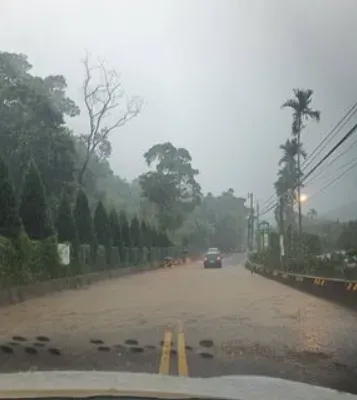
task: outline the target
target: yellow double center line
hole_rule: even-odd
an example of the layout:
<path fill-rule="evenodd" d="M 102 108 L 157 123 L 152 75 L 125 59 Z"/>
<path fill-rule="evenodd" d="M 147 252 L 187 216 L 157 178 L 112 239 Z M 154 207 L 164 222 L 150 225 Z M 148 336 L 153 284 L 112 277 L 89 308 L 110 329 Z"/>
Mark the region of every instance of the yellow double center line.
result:
<path fill-rule="evenodd" d="M 162 374 L 166 374 L 166 375 L 170 374 L 170 362 L 171 350 L 172 336 L 173 336 L 171 331 L 166 331 L 164 335 L 164 340 L 162 346 L 161 358 L 160 362 L 159 373 Z M 186 353 L 185 337 L 184 333 L 181 329 L 178 334 L 177 340 L 178 372 L 179 376 L 188 376 L 188 369 Z"/>
<path fill-rule="evenodd" d="M 177 348 L 178 352 L 178 374 L 181 376 L 188 376 L 188 369 L 186 353 L 186 349 L 184 332 L 181 330 L 178 334 Z"/>
<path fill-rule="evenodd" d="M 159 373 L 162 374 L 169 374 L 170 372 L 170 363 L 171 345 L 172 335 L 171 331 L 166 331 L 164 335 L 164 341 L 162 345 L 161 361 L 160 362 Z"/>

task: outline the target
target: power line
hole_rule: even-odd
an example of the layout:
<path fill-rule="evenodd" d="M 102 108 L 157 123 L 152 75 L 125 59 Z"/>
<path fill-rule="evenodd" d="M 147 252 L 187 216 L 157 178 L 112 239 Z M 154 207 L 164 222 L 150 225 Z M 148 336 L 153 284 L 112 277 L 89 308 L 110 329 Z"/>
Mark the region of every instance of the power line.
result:
<path fill-rule="evenodd" d="M 266 206 L 264 207 L 262 207 L 261 213 L 264 213 L 267 208 L 270 208 L 271 204 L 275 202 L 276 201 L 276 197 L 277 197 L 275 193 L 265 202 L 266 204 Z"/>
<path fill-rule="evenodd" d="M 279 203 L 280 202 L 276 202 L 272 204 L 269 208 L 264 211 L 260 213 L 260 217 L 268 213 L 274 209 Z"/>
<path fill-rule="evenodd" d="M 357 128 L 357 124 L 355 124 L 343 137 L 316 165 L 305 175 L 301 181 L 301 183 L 305 181 L 308 177 L 312 175 L 318 167 L 322 165 L 341 145 L 354 133 Z"/>
<path fill-rule="evenodd" d="M 336 150 L 354 133 L 357 128 L 357 124 L 355 124 L 343 137 L 315 166 L 305 175 L 301 181 L 301 183 L 302 183 L 318 169 Z M 279 202 L 275 202 L 272 206 L 262 212 L 261 215 L 262 216 L 269 212 L 279 204 Z"/>
<path fill-rule="evenodd" d="M 272 209 L 273 206 L 273 209 L 276 204 L 277 197 L 276 193 L 274 193 L 263 203 L 267 205 L 261 209 L 260 215 L 264 215 Z"/>
<path fill-rule="evenodd" d="M 331 141 L 353 116 L 357 111 L 357 102 L 355 102 L 346 113 L 335 125 L 325 138 L 319 143 L 308 157 L 303 163 L 302 168 L 307 168 L 322 151 Z M 356 128 L 356 124 L 347 135 L 344 135 L 348 137 L 342 139 L 327 155 L 326 158 L 322 159 L 320 163 L 315 166 L 303 179 L 302 182 L 316 170 L 339 146 L 353 133 Z M 264 215 L 277 205 L 274 203 L 272 207 L 269 203 L 277 197 L 274 193 L 263 203 L 263 209 L 265 204 L 267 204 L 266 209 L 262 211 L 261 215 Z M 331 162 L 328 166 L 332 165 L 343 153 Z M 357 142 L 356 141 L 352 146 Z"/>
<path fill-rule="evenodd" d="M 274 192 L 263 204 L 263 209 L 265 205 L 266 204 L 268 203 L 271 202 L 272 199 L 276 196 Z"/>
<path fill-rule="evenodd" d="M 354 115 L 357 111 L 357 101 L 335 125 L 329 133 L 315 148 L 312 152 L 307 158 L 307 159 L 303 161 L 302 168 L 306 169 L 326 147 L 340 131 L 349 121 Z"/>
<path fill-rule="evenodd" d="M 327 168 L 328 168 L 332 165 L 339 159 L 344 155 L 348 153 L 351 150 L 356 147 L 357 143 L 357 140 L 355 140 L 352 144 L 346 151 L 342 152 L 334 158 L 331 162 L 327 164 Z M 313 177 L 306 183 L 307 185 L 312 183 L 318 177 L 324 172 L 326 171 L 322 170 L 318 172 L 318 174 Z M 344 167 L 350 163 L 348 163 L 341 166 L 336 170 L 339 170 Z M 352 161 L 354 161 L 353 159 Z"/>
<path fill-rule="evenodd" d="M 357 166 L 357 161 L 355 160 L 354 160 L 355 162 L 346 170 L 338 176 L 331 181 L 321 189 L 317 192 L 310 196 L 310 199 L 313 198 L 319 194 L 320 194 L 344 176 L 354 168 Z"/>

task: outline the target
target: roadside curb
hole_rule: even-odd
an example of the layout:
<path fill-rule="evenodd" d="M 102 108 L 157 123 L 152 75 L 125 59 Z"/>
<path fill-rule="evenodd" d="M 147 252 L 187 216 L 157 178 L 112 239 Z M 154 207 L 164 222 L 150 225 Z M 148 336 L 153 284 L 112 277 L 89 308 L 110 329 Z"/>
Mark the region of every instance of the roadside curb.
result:
<path fill-rule="evenodd" d="M 292 287 L 298 290 L 306 292 L 335 302 L 340 303 L 357 310 L 357 281 L 353 281 L 335 278 L 331 278 L 309 275 L 290 273 L 275 269 L 271 269 L 259 264 L 253 263 L 247 259 L 245 267 L 253 273 L 256 273 L 265 277 Z"/>
<path fill-rule="evenodd" d="M 0 289 L 0 307 L 23 302 L 29 299 L 41 297 L 57 292 L 76 289 L 85 287 L 101 281 L 119 277 L 129 275 L 155 270 L 164 267 L 160 264 L 150 265 L 152 266 L 131 267 L 119 268 L 69 277 L 55 279 L 43 282 Z"/>

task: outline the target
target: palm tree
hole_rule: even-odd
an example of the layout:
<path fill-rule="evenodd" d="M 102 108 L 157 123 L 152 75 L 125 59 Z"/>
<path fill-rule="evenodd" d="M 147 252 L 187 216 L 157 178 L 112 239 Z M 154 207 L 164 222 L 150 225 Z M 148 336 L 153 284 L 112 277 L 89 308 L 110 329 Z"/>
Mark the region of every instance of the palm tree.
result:
<path fill-rule="evenodd" d="M 281 200 L 281 205 L 284 209 L 282 213 L 285 217 L 288 226 L 295 226 L 294 202 L 295 198 L 294 193 L 294 185 L 296 181 L 296 176 L 292 175 L 287 165 L 286 165 L 278 171 L 278 179 L 274 184 L 277 195 Z"/>
<path fill-rule="evenodd" d="M 299 197 L 295 196 L 295 192 L 296 188 L 299 184 L 299 180 L 301 179 L 302 175 L 297 166 L 296 157 L 299 155 L 306 159 L 306 153 L 302 147 L 302 143 L 298 144 L 297 139 L 293 138 L 293 140 L 287 139 L 285 143 L 279 147 L 284 151 L 282 158 L 279 161 L 279 165 L 284 164 L 284 168 L 279 172 L 283 171 L 285 175 L 289 176 L 290 183 L 290 187 L 288 188 L 293 196 L 298 201 Z"/>
<path fill-rule="evenodd" d="M 288 100 L 283 103 L 282 108 L 291 108 L 293 111 L 292 134 L 297 137 L 297 145 L 300 149 L 301 142 L 300 138 L 301 136 L 301 132 L 304 127 L 303 122 L 310 119 L 314 120 L 318 122 L 320 119 L 320 111 L 310 109 L 311 104 L 313 92 L 311 89 L 293 89 L 294 98 Z M 299 177 L 299 181 L 297 187 L 298 204 L 299 216 L 299 235 L 301 232 L 302 219 L 301 208 L 300 193 L 301 185 L 300 181 L 301 177 Z M 297 155 L 297 166 L 300 176 L 301 172 L 300 158 L 301 154 L 298 150 Z"/>
<path fill-rule="evenodd" d="M 280 165 L 284 163 L 288 164 L 294 162 L 295 162 L 295 158 L 300 152 L 300 155 L 305 159 L 307 155 L 303 147 L 302 143 L 298 144 L 297 140 L 298 139 L 294 138 L 292 140 L 288 139 L 286 140 L 285 144 L 281 145 L 280 144 L 280 149 L 283 150 L 284 154 L 283 155 L 279 162 L 279 166 Z"/>
<path fill-rule="evenodd" d="M 317 215 L 317 211 L 313 208 L 311 209 L 310 209 L 307 215 L 308 215 L 311 220 L 313 220 Z"/>

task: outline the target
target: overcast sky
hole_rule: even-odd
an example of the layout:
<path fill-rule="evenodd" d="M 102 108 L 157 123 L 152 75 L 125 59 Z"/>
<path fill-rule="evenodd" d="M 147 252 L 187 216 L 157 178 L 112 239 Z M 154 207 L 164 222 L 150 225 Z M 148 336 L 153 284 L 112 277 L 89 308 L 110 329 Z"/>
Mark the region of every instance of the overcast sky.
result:
<path fill-rule="evenodd" d="M 187 148 L 193 157 L 193 165 L 201 171 L 199 179 L 204 190 L 216 193 L 231 187 L 242 197 L 250 190 L 263 203 L 272 193 L 280 155 L 279 146 L 290 134 L 291 112 L 279 109 L 282 102 L 291 96 L 293 87 L 314 89 L 313 106 L 322 111 L 320 124 L 310 123 L 303 133 L 305 148 L 309 153 L 357 99 L 357 46 L 355 39 L 357 20 L 357 0 L 351 0 L 196 0 L 103 0 L 99 1 L 67 0 L 15 0 L 2 2 L 0 18 L 1 33 L 0 50 L 26 53 L 34 67 L 34 73 L 41 75 L 62 74 L 67 78 L 69 95 L 82 107 L 81 90 L 83 71 L 80 61 L 85 49 L 105 59 L 108 65 L 122 73 L 123 82 L 128 93 L 142 96 L 146 103 L 140 117 L 113 134 L 111 165 L 116 174 L 131 180 L 146 169 L 141 155 L 154 143 L 168 141 Z M 357 167 L 349 176 L 312 200 L 309 205 L 324 211 L 357 198 Z M 323 176 L 305 190 L 308 195 L 313 194 L 341 172 L 336 169 L 357 155 L 352 151 L 344 156 Z M 87 120 L 84 112 L 77 120 L 69 122 L 77 132 L 86 132 Z"/>

